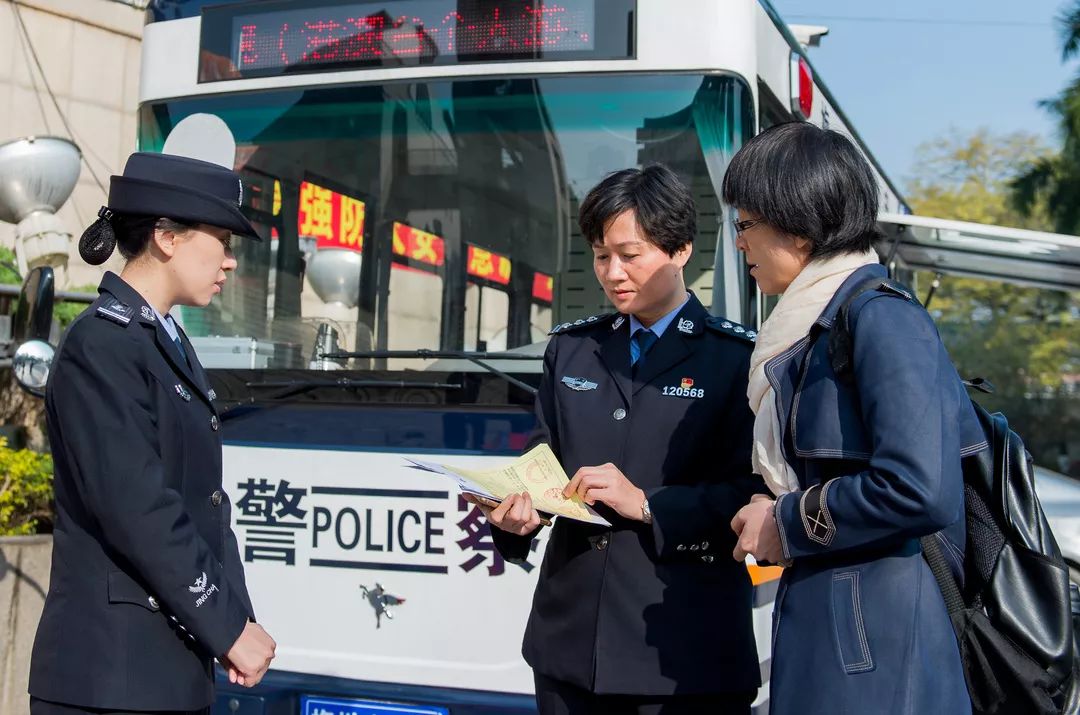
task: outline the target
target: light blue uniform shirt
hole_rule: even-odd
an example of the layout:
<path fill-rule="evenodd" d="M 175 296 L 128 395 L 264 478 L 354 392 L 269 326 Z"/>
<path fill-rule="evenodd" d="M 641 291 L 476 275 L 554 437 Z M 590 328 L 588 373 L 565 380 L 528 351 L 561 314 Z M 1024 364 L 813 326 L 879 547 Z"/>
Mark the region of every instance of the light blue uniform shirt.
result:
<path fill-rule="evenodd" d="M 674 309 L 656 321 L 653 325 L 648 327 L 659 339 L 678 314 L 689 300 L 690 295 L 688 292 L 683 301 Z M 635 316 L 631 315 L 630 320 L 630 333 L 632 337 L 639 329 L 647 328 Z M 634 352 L 637 345 L 631 340 L 631 363 L 635 362 L 635 357 Z"/>
<path fill-rule="evenodd" d="M 172 341 L 176 342 L 179 338 L 177 327 L 174 321 L 170 315 L 166 315 L 164 316 L 157 311 L 157 309 L 151 306 L 155 316 L 158 321 L 163 327 Z"/>

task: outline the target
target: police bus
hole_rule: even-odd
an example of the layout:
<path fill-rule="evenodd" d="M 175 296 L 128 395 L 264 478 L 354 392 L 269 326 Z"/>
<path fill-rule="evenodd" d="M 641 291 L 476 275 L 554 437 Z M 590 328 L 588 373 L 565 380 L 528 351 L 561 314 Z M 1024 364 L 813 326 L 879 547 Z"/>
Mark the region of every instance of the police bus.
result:
<path fill-rule="evenodd" d="M 520 452 L 534 424 L 531 406 L 547 335 L 554 326 L 610 310 L 591 270 L 591 252 L 577 230 L 578 203 L 609 171 L 663 161 L 691 187 L 700 216 L 686 283 L 715 314 L 755 326 L 766 310 L 735 248 L 732 211 L 720 201 L 720 182 L 730 158 L 752 134 L 778 122 L 803 119 L 850 134 L 874 161 L 805 55 L 814 28 L 788 27 L 765 0 L 355 0 L 265 1 L 227 4 L 205 0 L 152 0 L 145 28 L 138 128 L 140 150 L 182 153 L 231 165 L 246 179 L 241 206 L 267 240 L 234 242 L 240 266 L 212 306 L 179 315 L 210 374 L 223 417 L 225 482 L 257 617 L 279 643 L 274 668 L 254 691 L 221 685 L 216 713 L 532 713 L 532 675 L 520 655 L 520 643 L 545 543 L 543 534 L 527 564 L 506 564 L 493 548 L 487 524 L 446 479 L 407 467 L 406 457 L 465 466 L 490 466 Z M 892 266 L 985 275 L 987 262 L 1024 260 L 1023 236 L 987 237 L 969 225 L 910 218 L 900 195 L 875 162 L 888 240 L 880 248 Z M 763 679 L 768 680 L 774 570 L 750 566 L 756 586 L 755 619 Z M 1029 282 L 1080 281 L 1080 259 L 1056 279 L 1044 252 L 1033 251 Z M 1080 247 L 1058 242 L 1055 249 L 1076 258 Z"/>

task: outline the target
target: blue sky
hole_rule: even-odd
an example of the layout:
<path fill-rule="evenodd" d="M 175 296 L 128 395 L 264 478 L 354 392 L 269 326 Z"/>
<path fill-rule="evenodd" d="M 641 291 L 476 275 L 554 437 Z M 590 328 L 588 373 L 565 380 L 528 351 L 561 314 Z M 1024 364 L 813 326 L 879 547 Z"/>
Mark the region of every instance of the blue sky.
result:
<path fill-rule="evenodd" d="M 828 25 L 830 32 L 809 54 L 819 76 L 823 78 L 854 126 L 893 181 L 903 188 L 910 178 L 915 147 L 956 129 L 966 133 L 985 126 L 997 134 L 1023 130 L 1041 135 L 1051 147 L 1058 144 L 1054 122 L 1036 103 L 1057 93 L 1078 69 L 1076 62 L 1062 65 L 1058 27 L 1054 19 L 1070 0 L 1027 0 L 1020 2 L 1001 0 L 908 0 L 904 3 L 867 2 L 863 0 L 772 0 L 773 5 L 788 23 Z"/>

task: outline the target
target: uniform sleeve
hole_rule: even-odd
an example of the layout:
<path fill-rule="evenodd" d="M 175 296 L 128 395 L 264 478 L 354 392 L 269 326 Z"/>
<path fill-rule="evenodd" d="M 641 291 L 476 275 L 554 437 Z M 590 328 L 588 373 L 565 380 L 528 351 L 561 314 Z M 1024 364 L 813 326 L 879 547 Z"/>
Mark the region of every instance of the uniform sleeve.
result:
<path fill-rule="evenodd" d="M 76 475 L 75 486 L 87 511 L 95 519 L 108 546 L 128 561 L 165 610 L 213 655 L 226 654 L 244 629 L 249 614 L 242 587 L 235 587 L 194 525 L 178 492 L 167 486 L 159 448 L 151 379 L 139 360 L 141 347 L 127 335 L 76 329 L 69 335 L 49 387 L 50 416 L 56 422 L 65 454 Z"/>
<path fill-rule="evenodd" d="M 223 549 L 225 571 L 234 589 L 246 608 L 250 620 L 256 621 L 254 611 L 247 588 L 243 562 L 240 555 L 238 541 L 230 523 L 226 528 L 225 541 Z"/>
<path fill-rule="evenodd" d="M 542 377 L 534 403 L 534 409 L 537 425 L 527 444 L 526 451 L 544 442 L 550 446 L 556 458 L 561 462 L 561 456 L 554 404 L 553 378 L 556 353 L 557 336 L 553 336 L 550 340 L 545 352 Z M 541 526 L 531 534 L 524 536 L 509 533 L 495 527 L 491 527 L 493 543 L 505 560 L 514 563 L 524 563 L 531 553 L 532 541 L 540 530 Z"/>
<path fill-rule="evenodd" d="M 688 552 L 694 556 L 710 554 L 727 554 L 735 547 L 735 536 L 729 525 L 736 512 L 749 502 L 753 494 L 767 491 L 762 479 L 753 473 L 751 458 L 754 417 L 746 397 L 750 354 L 749 350 L 741 361 L 726 397 L 725 419 L 716 427 L 715 449 L 709 452 L 712 456 L 711 472 L 700 474 L 701 484 L 654 487 L 645 491 L 653 517 L 652 529 L 657 559 L 685 558 Z M 677 448 L 676 441 L 669 448 Z"/>
<path fill-rule="evenodd" d="M 870 299 L 859 312 L 854 330 L 854 376 L 864 423 L 872 447 L 868 466 L 860 472 L 836 478 L 807 490 L 783 495 L 777 502 L 775 513 L 787 559 L 871 546 L 929 535 L 955 522 L 961 516 L 963 497 L 960 461 L 959 413 L 955 371 L 946 355 L 932 321 L 921 307 L 891 297 Z"/>

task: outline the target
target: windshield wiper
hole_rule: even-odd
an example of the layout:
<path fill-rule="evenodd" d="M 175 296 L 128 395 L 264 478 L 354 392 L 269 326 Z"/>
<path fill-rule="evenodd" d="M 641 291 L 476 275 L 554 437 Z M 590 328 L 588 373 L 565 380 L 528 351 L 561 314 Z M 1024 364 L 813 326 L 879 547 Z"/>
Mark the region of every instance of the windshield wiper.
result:
<path fill-rule="evenodd" d="M 536 388 L 483 361 L 484 360 L 509 360 L 532 361 L 543 360 L 543 355 L 526 355 L 514 353 L 501 353 L 466 351 L 445 351 L 419 348 L 411 350 L 356 351 L 350 352 L 330 352 L 321 354 L 321 359 L 342 360 L 356 358 L 385 359 L 461 359 L 466 360 L 499 377 L 534 396 L 538 392 Z"/>
<path fill-rule="evenodd" d="M 316 389 L 330 388 L 337 389 L 362 388 L 429 389 L 440 389 L 455 390 L 462 389 L 462 383 L 377 379 L 354 379 L 346 377 L 340 377 L 335 379 L 316 379 L 308 378 L 296 380 L 273 380 L 244 382 L 245 386 L 250 389 L 276 388 L 276 391 L 256 397 L 252 396 L 220 411 L 222 417 L 238 408 L 259 402 L 283 400 L 296 395 Z"/>

